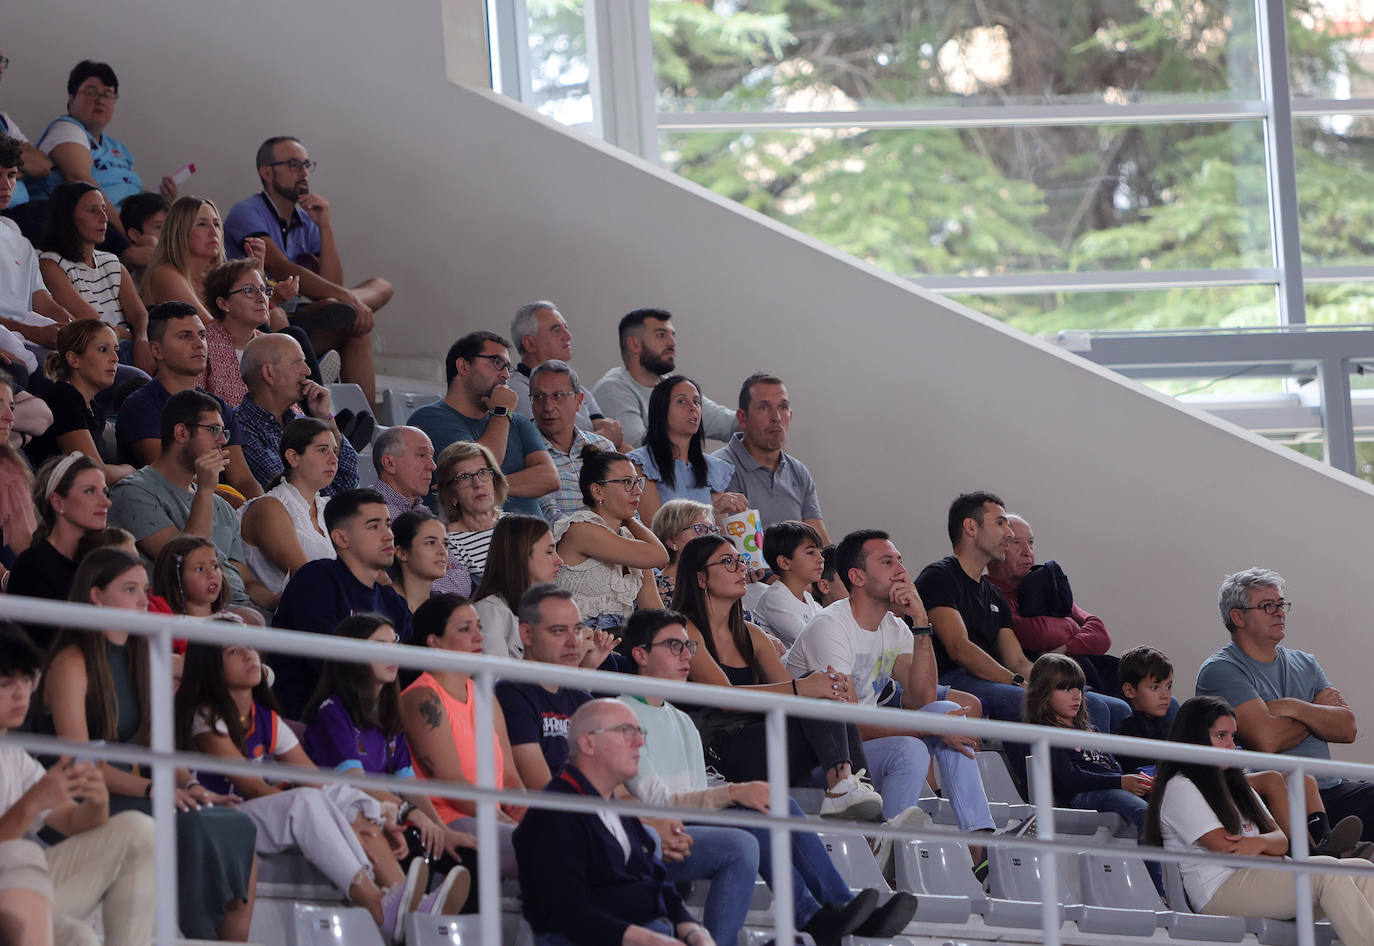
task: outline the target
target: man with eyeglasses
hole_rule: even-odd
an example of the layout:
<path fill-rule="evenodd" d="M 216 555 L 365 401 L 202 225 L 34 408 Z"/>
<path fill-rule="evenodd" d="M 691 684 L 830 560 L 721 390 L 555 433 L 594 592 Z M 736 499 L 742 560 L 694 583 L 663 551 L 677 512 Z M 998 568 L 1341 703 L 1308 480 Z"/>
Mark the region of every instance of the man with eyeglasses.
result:
<path fill-rule="evenodd" d="M 522 910 L 534 933 L 536 946 L 567 946 L 586 943 L 649 946 L 716 946 L 711 934 L 690 915 L 655 853 L 654 841 L 638 818 L 618 815 L 609 807 L 593 813 L 542 809 L 535 801 L 513 833 L 522 898 Z M 613 699 L 595 699 L 576 711 L 569 725 L 569 765 L 544 788 L 545 792 L 610 799 L 637 772 L 644 734 L 629 708 Z"/>
<path fill-rule="evenodd" d="M 225 247 L 228 258 L 246 256 L 244 241 L 251 236 L 266 240 L 265 269 L 277 281 L 296 276 L 306 304 L 293 304 L 290 313 L 291 322 L 311 333 L 311 341 L 318 353 L 338 348 L 343 364 L 342 378 L 361 385 L 370 402 L 375 401 L 375 380 L 369 335 L 374 329 L 375 315 L 394 295 L 390 281 L 372 276 L 351 287 L 345 287 L 343 267 L 334 234 L 329 200 L 310 190 L 310 173 L 317 167 L 298 138 L 277 135 L 264 141 L 256 153 L 255 166 L 263 188 L 258 194 L 235 203 L 224 220 Z"/>
<path fill-rule="evenodd" d="M 565 319 L 552 302 L 541 300 L 521 306 L 511 322 L 513 345 L 519 357 L 509 383 L 518 396 L 517 412 L 533 419 L 534 415 L 529 393 L 534 369 L 551 360 L 570 363 L 572 350 L 572 335 Z M 597 433 L 613 442 L 618 452 L 628 452 L 631 447 L 623 442 L 623 432 L 618 422 L 606 417 L 590 391 L 581 389 L 582 400 L 576 414 L 577 429 Z"/>
<path fill-rule="evenodd" d="M 1238 739 L 1247 749 L 1309 758 L 1330 759 L 1330 743 L 1353 743 L 1358 733 L 1354 712 L 1329 680 L 1315 655 L 1281 646 L 1292 604 L 1283 598 L 1283 578 L 1276 571 L 1254 567 L 1224 577 L 1217 604 L 1232 641 L 1202 662 L 1196 678 L 1195 694 L 1225 698 L 1235 712 Z M 1318 788 L 1332 824 L 1351 814 L 1360 817 L 1364 825 L 1363 840 L 1374 840 L 1374 783 L 1330 776 L 1317 776 Z"/>
<path fill-rule="evenodd" d="M 252 576 L 246 565 L 237 515 L 231 505 L 215 491 L 221 473 L 228 465 L 227 432 L 218 402 L 212 396 L 193 390 L 183 390 L 169 397 L 160 419 L 161 447 L 159 458 L 116 483 L 110 492 L 109 525 L 130 531 L 140 552 L 150 566 L 169 540 L 184 534 L 198 535 L 213 541 L 234 610 L 249 623 L 265 624 L 253 605 L 270 610 L 276 603 L 276 596 Z"/>
<path fill-rule="evenodd" d="M 617 447 L 607 438 L 577 425 L 585 395 L 574 369 L 564 361 L 551 358 L 532 370 L 529 382 L 529 398 L 535 424 L 559 475 L 559 487 L 539 498 L 540 508 L 550 524 L 585 507 L 578 483 L 582 465 L 581 452 L 588 445 L 616 453 Z"/>
<path fill-rule="evenodd" d="M 97 186 L 105 197 L 109 227 L 106 241 L 98 248 L 119 254 L 128 248 L 129 242 L 120 222 L 118 209 L 125 199 L 144 190 L 141 179 L 134 169 L 134 156 L 127 146 L 104 131 L 114 116 L 119 84 L 113 69 L 106 63 L 83 60 L 70 71 L 67 84 L 67 113 L 52 121 L 40 137 L 36 147 L 51 159 L 54 168 L 46 177 L 30 180 L 30 200 L 45 200 L 64 182 L 83 181 Z M 177 198 L 178 188 L 170 176 L 163 176 L 158 190 L 169 202 Z"/>
<path fill-rule="evenodd" d="M 508 357 L 509 342 L 495 332 L 477 331 L 461 337 L 448 349 L 445 366 L 448 391 L 442 400 L 416 409 L 406 423 L 425 431 L 439 454 L 450 444 L 459 440 L 481 443 L 497 458 L 508 482 L 509 494 L 502 510 L 543 518 L 538 499 L 559 487 L 559 475 L 538 431 L 529 419 L 515 412 L 517 397 L 507 383 L 514 368 Z"/>
<path fill-rule="evenodd" d="M 174 394 L 184 391 L 198 391 L 217 402 L 225 426 L 229 462 L 225 472 L 225 481 L 247 500 L 262 494 L 262 487 L 254 476 L 245 455 L 243 435 L 235 413 L 222 399 L 199 388 L 197 384 L 206 367 L 206 330 L 194 307 L 182 301 L 169 301 L 152 306 L 148 313 L 149 348 L 156 366 L 154 376 L 125 399 L 118 412 L 116 435 L 120 462 L 141 466 L 156 461 L 163 451 L 161 417 L 165 406 Z"/>

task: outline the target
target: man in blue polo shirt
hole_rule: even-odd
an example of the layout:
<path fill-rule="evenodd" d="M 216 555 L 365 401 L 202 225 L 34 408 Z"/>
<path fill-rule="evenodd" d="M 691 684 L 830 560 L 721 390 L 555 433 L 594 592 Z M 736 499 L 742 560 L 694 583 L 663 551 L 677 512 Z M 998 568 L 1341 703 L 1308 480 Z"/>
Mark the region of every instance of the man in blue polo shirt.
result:
<path fill-rule="evenodd" d="M 311 333 L 311 342 L 318 354 L 336 348 L 341 356 L 343 380 L 359 384 L 371 403 L 376 399 L 370 335 L 375 323 L 374 313 L 389 301 L 394 290 L 387 280 L 371 276 L 351 288 L 344 285 L 343 267 L 333 232 L 329 201 L 310 190 L 309 174 L 317 166 L 297 137 L 277 136 L 265 140 L 256 153 L 256 166 L 263 190 L 235 204 L 224 220 L 226 253 L 231 259 L 245 256 L 244 240 L 251 236 L 266 237 L 266 270 L 278 281 L 294 276 L 299 279 L 300 293 L 308 302 L 291 312 L 291 322 Z"/>
<path fill-rule="evenodd" d="M 559 475 L 537 429 L 529 419 L 516 413 L 517 393 L 506 384 L 514 367 L 508 357 L 509 343 L 496 333 L 480 331 L 467 334 L 452 345 L 446 357 L 448 392 L 443 400 L 418 408 L 406 423 L 427 433 L 437 454 L 454 441 L 478 442 L 487 447 L 500 462 L 509 484 L 509 495 L 503 510 L 543 518 L 537 498 L 559 488 Z"/>

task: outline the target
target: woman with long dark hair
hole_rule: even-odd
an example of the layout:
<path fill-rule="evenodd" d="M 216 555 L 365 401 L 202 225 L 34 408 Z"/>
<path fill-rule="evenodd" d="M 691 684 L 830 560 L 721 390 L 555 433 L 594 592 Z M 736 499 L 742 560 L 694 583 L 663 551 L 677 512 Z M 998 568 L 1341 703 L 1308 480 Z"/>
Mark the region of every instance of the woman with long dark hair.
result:
<path fill-rule="evenodd" d="M 1290 840 L 1249 785 L 1243 768 L 1162 759 L 1159 763 L 1145 824 L 1144 840 L 1171 850 L 1219 853 L 1280 859 L 1288 850 Z M 1179 866 L 1191 907 L 1204 913 L 1289 919 L 1297 915 L 1294 879 L 1287 871 L 1183 862 Z M 1338 859 L 1317 855 L 1309 860 L 1366 868 L 1361 874 L 1310 874 L 1315 906 L 1330 919 L 1338 936 L 1345 944 L 1374 944 L 1374 876 L 1363 859 Z M 1234 750 L 1237 724 L 1233 709 L 1222 699 L 1203 696 L 1185 701 L 1174 718 L 1169 740 Z"/>
<path fill-rule="evenodd" d="M 41 276 L 51 296 L 76 319 L 95 319 L 111 326 L 118 335 L 121 364 L 134 366 L 151 375 L 156 369 L 149 347 L 147 333 L 147 313 L 133 278 L 115 254 L 96 249 L 105 239 L 108 223 L 105 201 L 101 191 L 89 182 L 72 181 L 58 187 L 51 198 L 47 226 L 38 244 Z"/>
<path fill-rule="evenodd" d="M 632 451 L 629 456 L 642 470 L 647 480 L 640 506 L 640 516 L 650 522 L 661 504 L 673 499 L 689 499 L 711 504 L 718 515 L 731 515 L 748 509 L 748 500 L 742 494 L 727 492 L 734 470 L 730 462 L 704 453 L 705 434 L 701 422 L 701 393 L 695 382 L 681 375 L 673 375 L 660 381 L 651 394 L 647 413 L 644 445 Z"/>
<path fill-rule="evenodd" d="M 150 671 L 148 638 L 111 628 L 99 633 L 62 629 L 53 642 L 42 680 L 42 704 L 51 716 L 53 731 L 61 738 L 147 745 L 150 722 L 148 680 Z M 176 770 L 178 860 L 181 865 L 179 893 L 180 927 L 187 938 L 246 940 L 251 921 L 255 881 L 254 826 L 246 816 L 222 804 L 229 799 L 206 788 L 187 770 Z M 149 586 L 146 570 L 138 558 L 119 548 L 102 548 L 84 557 L 72 582 L 70 600 L 110 609 L 140 612 L 147 610 Z M 110 795 L 111 811 L 151 811 L 152 779 L 135 769 L 102 761 L 100 768 Z"/>
<path fill-rule="evenodd" d="M 517 613 L 520 597 L 532 584 L 555 581 L 562 565 L 552 533 L 544 520 L 524 515 L 507 515 L 497 522 L 488 553 L 488 568 L 474 594 L 472 604 L 480 619 L 483 631 L 483 652 L 495 656 L 523 658 L 524 647 L 519 635 Z"/>
<path fill-rule="evenodd" d="M 848 676 L 840 673 L 815 673 L 793 681 L 762 630 L 744 620 L 742 602 L 746 581 L 746 564 L 729 541 L 709 534 L 689 541 L 680 553 L 673 609 L 688 618 L 687 632 L 698 648 L 691 660 L 690 681 L 725 687 L 746 687 L 768 692 L 800 695 L 845 702 L 851 700 Z M 828 790 L 820 814 L 865 820 L 881 814 L 882 799 L 865 780 L 863 742 L 856 725 L 788 716 L 788 751 L 791 785 L 810 784 L 814 769 L 821 768 Z M 709 760 L 727 780 L 744 782 L 767 779 L 764 727 L 762 716 L 703 706 L 692 713 Z"/>

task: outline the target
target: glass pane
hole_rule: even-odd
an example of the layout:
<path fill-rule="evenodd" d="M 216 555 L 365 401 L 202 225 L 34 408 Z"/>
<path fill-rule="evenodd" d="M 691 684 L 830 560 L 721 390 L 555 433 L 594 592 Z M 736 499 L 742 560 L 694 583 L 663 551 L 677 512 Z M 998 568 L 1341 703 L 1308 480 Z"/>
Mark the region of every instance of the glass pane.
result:
<path fill-rule="evenodd" d="M 1309 283 L 1305 285 L 1307 321 L 1312 324 L 1339 324 L 1343 323 L 1374 324 L 1374 282 L 1328 283 Z M 1358 380 L 1360 376 L 1352 376 L 1352 385 Z"/>
<path fill-rule="evenodd" d="M 1203 124 L 984 129 L 821 129 L 769 132 L 671 132 L 661 137 L 662 164 L 695 181 L 894 273 L 905 276 L 1156 269 L 1186 269 L 1272 265 L 1261 122 Z"/>
<path fill-rule="evenodd" d="M 525 103 L 544 115 L 569 126 L 591 126 L 594 120 L 593 101 L 591 94 L 583 0 L 526 0 L 529 19 L 530 77 L 531 100 Z"/>
<path fill-rule="evenodd" d="M 1049 103 L 1194 101 L 1259 97 L 1253 2 L 1242 0 L 1050 0 L 1033 4 L 1021 0 L 649 0 L 661 111 L 804 111 L 907 106 L 995 105 Z"/>
<path fill-rule="evenodd" d="M 1374 20 L 1368 0 L 1289 0 L 1288 41 L 1292 95 L 1298 97 L 1335 98 L 1345 99 L 1374 97 Z"/>
<path fill-rule="evenodd" d="M 1300 215 L 1300 229 L 1304 262 L 1323 265 L 1374 263 L 1374 118 L 1333 115 L 1294 121 L 1295 157 Z"/>
<path fill-rule="evenodd" d="M 1048 294 L 948 296 L 964 305 L 1032 335 L 1052 335 L 1064 330 L 1155 330 L 1179 328 L 1268 326 L 1278 324 L 1278 310 L 1274 288 L 1267 286 L 1148 290 L 1113 292 L 1065 292 Z M 1168 393 L 1177 393 L 1190 385 L 1183 384 Z"/>

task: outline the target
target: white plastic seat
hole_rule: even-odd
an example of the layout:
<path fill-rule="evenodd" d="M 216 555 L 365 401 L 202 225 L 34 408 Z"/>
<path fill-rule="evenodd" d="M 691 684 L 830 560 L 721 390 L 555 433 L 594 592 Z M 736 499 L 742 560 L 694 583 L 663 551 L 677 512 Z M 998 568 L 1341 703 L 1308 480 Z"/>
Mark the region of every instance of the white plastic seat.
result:
<path fill-rule="evenodd" d="M 288 946 L 336 946 L 340 943 L 347 943 L 351 946 L 382 946 L 381 934 L 370 913 L 362 907 L 326 906 L 295 904 L 294 921 Z"/>
<path fill-rule="evenodd" d="M 329 387 L 332 403 L 332 409 L 335 414 L 345 409 L 351 410 L 356 414 L 373 414 L 375 409 L 368 401 L 366 396 L 360 386 L 354 383 L 333 383 Z M 381 426 L 375 426 L 373 434 L 373 439 L 380 430 Z"/>
<path fill-rule="evenodd" d="M 474 946 L 481 943 L 480 918 L 477 914 L 458 916 L 442 916 L 411 913 L 404 918 L 406 946 Z"/>
<path fill-rule="evenodd" d="M 1133 858 L 1084 853 L 1079 855 L 1081 887 L 1085 903 L 1096 906 L 1140 910 L 1153 914 L 1157 925 L 1169 932 L 1171 938 L 1215 942 L 1239 942 L 1245 935 L 1245 924 L 1242 918 L 1204 915 L 1166 910 L 1143 862 Z"/>
<path fill-rule="evenodd" d="M 829 854 L 834 865 L 848 886 L 855 891 L 866 888 L 876 889 L 879 893 L 881 902 L 886 902 L 893 892 L 883 875 L 866 839 L 860 835 L 818 832 L 819 837 Z"/>
<path fill-rule="evenodd" d="M 986 894 L 972 873 L 969 855 L 963 845 L 956 842 L 931 842 L 920 840 L 899 842 L 894 853 L 894 868 L 897 888 L 915 894 L 917 898 L 917 911 L 914 918 L 917 922 L 959 924 L 966 923 L 974 912 L 975 902 L 981 908 L 987 901 Z"/>
<path fill-rule="evenodd" d="M 386 389 L 382 393 L 382 401 L 380 423 L 386 426 L 397 426 L 406 424 L 411 413 L 418 408 L 442 399 L 441 395 L 428 392 L 408 392 Z"/>
<path fill-rule="evenodd" d="M 1086 904 L 1081 894 L 1077 871 L 1065 872 L 1061 857 L 1055 859 L 1059 896 L 1059 914 L 1061 919 L 1073 922 L 1080 933 L 1093 933 L 1149 937 L 1154 933 L 1157 923 L 1154 910 L 1113 908 Z M 1047 868 L 1048 860 L 1033 851 L 993 849 L 990 856 L 992 891 L 999 896 L 1026 901 L 1039 899 L 1042 872 Z"/>

